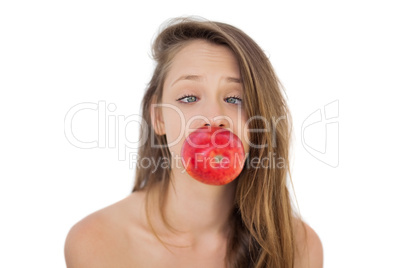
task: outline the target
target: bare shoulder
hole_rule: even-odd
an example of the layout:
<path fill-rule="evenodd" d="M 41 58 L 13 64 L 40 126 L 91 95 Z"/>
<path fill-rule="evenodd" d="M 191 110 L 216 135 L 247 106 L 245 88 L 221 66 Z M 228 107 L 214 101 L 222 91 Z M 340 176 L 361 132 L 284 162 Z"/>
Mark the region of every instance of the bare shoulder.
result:
<path fill-rule="evenodd" d="M 70 230 L 66 238 L 64 250 L 66 264 L 68 268 L 93 267 L 101 268 L 102 267 L 115 267 L 119 265 L 124 268 L 123 262 L 126 262 L 127 251 L 130 238 L 129 230 L 128 226 L 132 226 L 136 221 L 135 217 L 136 213 L 130 213 L 130 211 L 136 211 L 139 202 L 132 202 L 133 197 L 139 199 L 139 195 L 131 195 L 118 202 L 91 214 L 87 216 L 75 224 Z"/>
<path fill-rule="evenodd" d="M 317 233 L 308 224 L 298 219 L 295 222 L 295 237 L 296 247 L 295 264 L 295 268 L 323 268 L 323 247 L 320 239 Z"/>
<path fill-rule="evenodd" d="M 75 224 L 70 230 L 66 238 L 64 251 L 65 255 L 66 264 L 68 268 L 83 267 L 102 267 L 104 261 L 99 258 L 106 250 L 105 246 L 107 243 L 107 232 L 105 232 L 105 225 L 104 218 L 98 213 L 93 213 Z"/>

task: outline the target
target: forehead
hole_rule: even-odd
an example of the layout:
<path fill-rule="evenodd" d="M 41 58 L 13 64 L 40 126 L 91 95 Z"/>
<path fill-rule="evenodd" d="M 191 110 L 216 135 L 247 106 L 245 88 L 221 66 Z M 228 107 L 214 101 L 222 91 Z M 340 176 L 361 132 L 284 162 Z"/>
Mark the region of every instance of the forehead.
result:
<path fill-rule="evenodd" d="M 166 80 L 167 85 L 171 84 L 173 79 L 183 75 L 221 76 L 240 77 L 240 73 L 237 60 L 232 50 L 225 46 L 213 44 L 204 40 L 194 40 L 185 45 L 174 57 L 171 64 L 170 69 L 167 75 Z"/>
<path fill-rule="evenodd" d="M 178 52 L 174 58 L 176 60 L 183 59 L 189 57 L 214 57 L 218 56 L 224 58 L 228 60 L 235 60 L 234 54 L 231 49 L 226 46 L 222 45 L 215 44 L 208 41 L 199 39 L 200 40 L 194 40 L 190 41 Z"/>

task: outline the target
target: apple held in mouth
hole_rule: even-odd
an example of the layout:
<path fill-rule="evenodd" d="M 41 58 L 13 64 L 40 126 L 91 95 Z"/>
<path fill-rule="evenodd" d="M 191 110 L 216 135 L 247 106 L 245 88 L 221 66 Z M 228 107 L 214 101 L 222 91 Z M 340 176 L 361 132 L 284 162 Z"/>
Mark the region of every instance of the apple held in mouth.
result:
<path fill-rule="evenodd" d="M 240 173 L 244 165 L 245 157 L 244 149 L 241 141 L 238 136 L 229 130 L 218 127 L 201 127 L 190 134 L 185 140 L 181 150 L 181 160 L 188 174 L 195 179 L 206 184 L 213 185 L 224 185 L 229 183 L 235 179 Z"/>

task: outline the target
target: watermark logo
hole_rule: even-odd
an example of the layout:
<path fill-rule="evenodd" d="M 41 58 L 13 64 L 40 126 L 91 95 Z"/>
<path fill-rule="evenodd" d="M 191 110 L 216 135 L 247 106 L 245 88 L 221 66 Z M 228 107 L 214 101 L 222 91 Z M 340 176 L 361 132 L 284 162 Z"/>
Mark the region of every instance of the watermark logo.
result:
<path fill-rule="evenodd" d="M 117 148 L 118 152 L 118 161 L 126 161 L 127 149 L 136 149 L 144 144 L 145 140 L 132 141 L 127 135 L 127 129 L 134 124 L 135 127 L 143 125 L 142 132 L 142 137 L 148 137 L 148 133 L 147 122 L 139 115 L 134 114 L 127 116 L 114 114 L 117 108 L 115 104 L 111 103 L 107 105 L 105 101 L 100 101 L 97 103 L 89 103 L 91 102 L 80 103 L 70 108 L 65 117 L 64 124 L 64 128 L 65 136 L 69 143 L 78 148 L 86 149 L 99 148 Z M 76 115 L 80 113 L 87 113 L 85 112 L 97 113 L 97 133 L 97 137 L 90 141 L 85 141 L 81 140 L 74 134 L 73 127 L 73 122 Z"/>
<path fill-rule="evenodd" d="M 244 155 L 235 154 L 233 158 L 231 158 L 224 156 L 221 158 L 212 157 L 207 155 L 199 154 L 195 155 L 196 159 L 193 161 L 189 158 L 187 161 L 182 159 L 182 157 L 172 152 L 169 157 L 161 157 L 157 158 L 151 157 L 139 157 L 138 153 L 131 152 L 129 155 L 129 169 L 139 168 L 148 169 L 153 173 L 160 169 L 177 168 L 183 168 L 181 173 L 184 173 L 191 165 L 193 169 L 201 168 L 202 169 L 220 169 L 222 170 L 232 168 L 236 169 L 239 166 L 244 167 L 247 169 L 281 169 L 286 168 L 286 160 L 282 157 L 278 156 L 274 153 L 270 152 L 262 158 L 256 157 L 249 158 L 249 152 Z"/>
<path fill-rule="evenodd" d="M 306 151 L 312 155 L 313 157 L 327 165 L 336 168 L 339 164 L 339 114 L 339 100 L 336 100 L 327 104 L 322 108 L 317 110 L 312 113 L 303 121 L 301 129 L 301 138 L 302 144 Z"/>
<path fill-rule="evenodd" d="M 116 114 L 117 106 L 113 103 L 107 104 L 105 100 L 97 103 L 85 102 L 72 106 L 65 115 L 64 124 L 64 131 L 67 141 L 75 147 L 84 149 L 101 148 L 117 149 L 118 161 L 126 161 L 128 155 L 130 169 L 134 166 L 135 162 L 140 161 L 142 166 L 167 166 L 167 159 L 139 159 L 135 151 L 144 144 L 150 138 L 154 149 L 163 147 L 163 145 L 153 144 L 154 138 L 154 133 L 149 133 L 149 126 L 142 116 L 135 114 L 127 116 Z M 315 111 L 303 121 L 301 135 L 302 144 L 306 151 L 318 160 L 332 167 L 337 167 L 339 163 L 339 101 L 336 100 Z M 180 121 L 180 135 L 164 147 L 174 146 L 195 129 L 191 129 L 191 123 L 196 120 L 200 120 L 210 124 L 215 120 L 224 120 L 230 129 L 237 127 L 236 134 L 244 136 L 244 141 L 252 148 L 262 149 L 267 147 L 268 143 L 254 144 L 249 138 L 248 133 L 261 133 L 261 135 L 270 135 L 272 147 L 276 149 L 277 127 L 281 120 L 286 120 L 286 116 L 267 118 L 260 116 L 251 117 L 245 122 L 240 121 L 242 117 L 240 105 L 236 117 L 239 122 L 233 122 L 229 116 L 220 116 L 210 119 L 201 115 L 187 116 L 176 106 L 169 104 L 156 104 L 151 109 L 161 108 L 166 109 L 173 109 Z M 97 130 L 93 137 L 81 139 L 74 131 L 73 123 L 77 116 L 89 114 L 96 116 Z M 273 164 L 273 159 L 270 155 L 270 161 L 261 160 L 249 159 L 251 165 L 265 167 Z M 138 133 L 129 133 L 129 128 L 141 131 L 138 140 L 134 140 Z M 258 125 L 260 128 L 250 128 L 251 125 Z"/>

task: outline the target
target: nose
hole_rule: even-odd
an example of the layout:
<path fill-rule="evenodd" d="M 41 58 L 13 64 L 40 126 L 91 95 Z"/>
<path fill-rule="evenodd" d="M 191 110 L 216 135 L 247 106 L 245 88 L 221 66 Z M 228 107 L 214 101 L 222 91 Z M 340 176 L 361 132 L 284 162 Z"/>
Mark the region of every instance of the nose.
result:
<path fill-rule="evenodd" d="M 220 102 L 219 99 L 216 100 L 212 98 L 211 99 L 206 107 L 204 106 L 202 110 L 204 110 L 203 115 L 204 117 L 203 122 L 203 126 L 214 127 L 229 128 L 231 124 L 230 125 L 230 120 L 228 116 L 225 116 L 225 109 Z"/>
<path fill-rule="evenodd" d="M 192 118 L 195 120 L 189 119 L 192 121 L 191 126 L 192 125 L 191 129 L 202 127 L 218 127 L 222 128 L 231 129 L 233 125 L 231 118 L 229 117 L 224 103 L 220 99 L 213 96 L 205 99 L 204 100 L 205 105 L 201 105 L 202 103 L 197 107 L 198 109 L 194 113 L 199 115 Z"/>
<path fill-rule="evenodd" d="M 224 118 L 226 117 L 222 115 L 218 115 L 220 116 L 208 117 L 208 122 L 205 123 L 204 126 L 218 127 L 227 128 L 229 124 L 227 118 Z"/>

